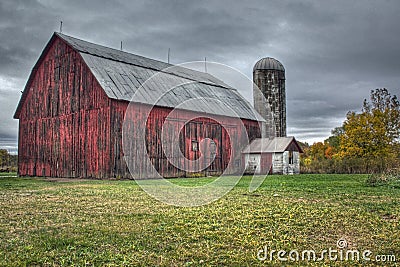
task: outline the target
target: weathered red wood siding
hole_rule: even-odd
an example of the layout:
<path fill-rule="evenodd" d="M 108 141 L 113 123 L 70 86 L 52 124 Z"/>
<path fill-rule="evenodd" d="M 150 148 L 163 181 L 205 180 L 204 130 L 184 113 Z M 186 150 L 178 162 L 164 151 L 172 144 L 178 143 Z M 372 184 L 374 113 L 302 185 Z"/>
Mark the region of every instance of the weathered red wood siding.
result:
<path fill-rule="evenodd" d="M 272 153 L 261 153 L 260 166 L 260 174 L 269 174 L 272 170 Z"/>
<path fill-rule="evenodd" d="M 154 107 L 151 111 L 149 106 L 135 103 L 127 112 L 128 102 L 112 101 L 111 116 L 112 120 L 111 127 L 115 133 L 122 132 L 123 119 L 126 115 L 127 130 L 126 134 L 130 136 L 125 139 L 125 147 L 135 148 L 124 153 L 132 153 L 128 157 L 131 161 L 130 166 L 134 176 L 140 178 L 151 178 L 154 174 L 150 166 L 146 165 L 142 155 L 146 152 L 156 170 L 165 177 L 176 177 L 193 175 L 194 174 L 175 167 L 168 158 L 171 157 L 181 165 L 185 170 L 202 169 L 201 167 L 211 164 L 209 168 L 193 173 L 212 174 L 221 174 L 225 169 L 227 174 L 240 173 L 242 169 L 241 151 L 247 139 L 251 140 L 260 137 L 260 131 L 259 122 L 220 116 L 212 116 L 215 120 L 209 118 L 205 115 L 183 110 L 174 111 L 170 108 Z M 121 177 L 130 177 L 125 163 L 122 145 L 123 141 L 121 134 L 115 134 L 111 144 L 115 174 Z M 200 151 L 192 151 L 192 141 L 196 141 L 200 144 L 206 137 L 216 143 L 216 153 L 214 162 L 195 161 L 200 157 Z M 182 156 L 172 148 L 174 142 L 178 143 L 177 147 L 181 150 Z M 143 138 L 140 134 L 146 131 L 145 140 L 146 147 L 142 146 Z M 162 130 L 166 132 L 164 143 L 161 137 Z M 183 122 L 189 122 L 181 129 Z M 184 157 L 190 161 L 184 164 Z M 243 122 L 245 130 L 240 127 Z M 220 125 L 218 121 L 222 122 L 224 126 Z M 231 165 L 227 168 L 231 160 Z M 198 117 L 192 120 L 193 117 Z"/>
<path fill-rule="evenodd" d="M 19 117 L 19 175 L 67 177 L 108 177 L 110 173 L 109 161 L 110 157 L 110 110 L 108 98 L 78 53 L 73 50 L 57 37 L 50 46 L 38 65 L 22 107 Z"/>

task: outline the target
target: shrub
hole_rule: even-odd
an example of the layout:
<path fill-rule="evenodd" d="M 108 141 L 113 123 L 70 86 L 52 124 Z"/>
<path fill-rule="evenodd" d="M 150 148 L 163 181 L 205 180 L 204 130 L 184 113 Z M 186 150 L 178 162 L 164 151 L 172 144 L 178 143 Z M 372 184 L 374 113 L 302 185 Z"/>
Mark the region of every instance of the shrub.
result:
<path fill-rule="evenodd" d="M 366 184 L 369 186 L 374 186 L 389 185 L 392 187 L 400 188 L 400 170 L 398 169 L 393 169 L 388 171 L 380 173 L 374 173 L 368 176 L 366 180 Z"/>

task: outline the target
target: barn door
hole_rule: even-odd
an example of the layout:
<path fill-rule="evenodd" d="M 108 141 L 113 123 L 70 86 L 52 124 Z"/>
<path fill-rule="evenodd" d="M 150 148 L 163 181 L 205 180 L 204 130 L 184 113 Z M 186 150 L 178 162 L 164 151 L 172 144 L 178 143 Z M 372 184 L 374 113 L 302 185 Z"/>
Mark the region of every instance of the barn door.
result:
<path fill-rule="evenodd" d="M 217 123 L 207 122 L 191 121 L 185 125 L 186 130 L 185 133 L 186 142 L 185 157 L 190 160 L 189 170 L 200 170 L 203 175 L 221 174 L 223 170 L 222 161 L 222 127 Z"/>
<path fill-rule="evenodd" d="M 206 175 L 219 174 L 223 172 L 222 163 L 222 128 L 220 124 L 214 123 L 207 123 L 205 126 L 205 134 L 204 139 L 205 137 L 204 148 L 204 158 L 205 162 L 204 166 L 209 166 L 205 168 Z"/>
<path fill-rule="evenodd" d="M 202 123 L 193 121 L 191 121 L 185 125 L 185 137 L 186 141 L 185 148 L 185 156 L 188 161 L 187 162 L 188 166 L 185 165 L 185 170 L 190 171 L 186 173 L 186 176 L 191 176 L 192 172 L 195 173 L 194 169 L 195 170 L 201 170 L 201 164 L 198 160 L 200 157 L 200 148 L 199 144 L 202 137 L 201 134 Z"/>

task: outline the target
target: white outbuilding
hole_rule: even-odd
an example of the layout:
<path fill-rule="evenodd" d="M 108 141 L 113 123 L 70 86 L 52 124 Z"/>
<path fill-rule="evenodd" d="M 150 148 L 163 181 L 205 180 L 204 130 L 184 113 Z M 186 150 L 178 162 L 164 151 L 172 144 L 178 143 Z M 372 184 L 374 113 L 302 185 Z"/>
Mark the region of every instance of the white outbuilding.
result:
<path fill-rule="evenodd" d="M 275 137 L 273 138 L 259 138 L 254 140 L 242 151 L 246 170 L 247 173 L 264 174 L 300 174 L 300 153 L 304 153 L 294 137 Z"/>

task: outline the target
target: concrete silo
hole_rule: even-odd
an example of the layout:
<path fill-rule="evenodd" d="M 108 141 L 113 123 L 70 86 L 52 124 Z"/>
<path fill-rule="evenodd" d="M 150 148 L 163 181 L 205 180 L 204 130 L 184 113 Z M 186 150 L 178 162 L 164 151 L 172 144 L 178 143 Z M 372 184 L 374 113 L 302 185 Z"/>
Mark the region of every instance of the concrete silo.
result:
<path fill-rule="evenodd" d="M 253 81 L 255 85 L 253 90 L 254 104 L 255 109 L 262 115 L 267 122 L 264 130 L 267 137 L 286 137 L 286 107 L 285 84 L 285 70 L 281 62 L 273 58 L 267 57 L 259 60 L 255 65 L 253 69 Z"/>

